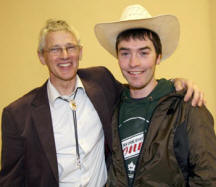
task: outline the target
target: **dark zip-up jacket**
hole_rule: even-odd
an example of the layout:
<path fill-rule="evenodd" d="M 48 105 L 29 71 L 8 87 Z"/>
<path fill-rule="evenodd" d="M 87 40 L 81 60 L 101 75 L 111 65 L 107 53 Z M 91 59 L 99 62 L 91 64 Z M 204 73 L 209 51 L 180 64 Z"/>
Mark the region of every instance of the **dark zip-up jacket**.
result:
<path fill-rule="evenodd" d="M 216 139 L 214 129 L 214 122 L 212 116 L 205 106 L 199 107 L 192 107 L 190 102 L 185 103 L 183 100 L 184 95 L 183 91 L 182 92 L 174 93 L 162 98 L 153 113 L 147 136 L 143 143 L 135 173 L 133 184 L 132 187 L 164 187 L 173 186 L 178 187 L 191 186 L 216 187 Z M 107 186 L 124 187 L 128 186 L 128 180 L 118 132 L 118 116 L 119 108 L 117 107 L 112 119 L 112 144 L 113 148 L 112 153 L 112 164 L 109 170 L 109 176 Z"/>

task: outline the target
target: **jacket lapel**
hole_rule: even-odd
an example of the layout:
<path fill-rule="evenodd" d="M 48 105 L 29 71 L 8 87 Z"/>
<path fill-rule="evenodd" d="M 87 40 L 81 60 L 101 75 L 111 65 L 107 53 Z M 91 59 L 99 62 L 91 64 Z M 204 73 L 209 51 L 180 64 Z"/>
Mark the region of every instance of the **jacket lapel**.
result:
<path fill-rule="evenodd" d="M 109 107 L 107 103 L 107 99 L 105 95 L 104 96 L 104 92 L 101 87 L 90 80 L 82 79 L 82 82 L 85 88 L 86 92 L 88 96 L 95 108 L 98 114 L 102 124 L 106 141 L 109 146 L 111 146 L 111 130 L 110 126 L 111 118 L 111 108 L 109 111 Z"/>
<path fill-rule="evenodd" d="M 109 111 L 108 112 L 108 107 L 106 102 L 106 98 L 103 91 L 99 86 L 95 84 L 90 82 L 91 81 L 82 80 L 82 82 L 84 86 L 86 92 L 88 96 L 95 108 L 97 112 L 98 113 L 102 123 L 104 124 L 105 120 L 106 122 L 106 117 Z"/>
<path fill-rule="evenodd" d="M 120 106 L 119 104 L 117 105 L 112 118 L 112 127 L 113 139 L 112 143 L 113 151 L 115 154 L 113 154 L 112 164 L 113 164 L 116 171 L 115 172 L 119 175 L 115 176 L 117 177 L 118 184 L 115 185 L 118 186 L 122 186 L 120 185 L 127 186 L 128 186 L 128 178 L 125 166 L 121 143 L 119 135 L 119 129 L 118 131 L 119 121 L 118 123 L 119 115 Z"/>
<path fill-rule="evenodd" d="M 59 181 L 58 177 L 58 173 L 57 160 L 55 144 L 51 116 L 47 93 L 47 86 L 46 82 L 40 89 L 39 87 L 38 93 L 32 103 L 33 107 L 32 114 L 33 122 L 37 131 L 43 150 L 44 151 L 51 168 L 55 177 L 57 181 Z"/>

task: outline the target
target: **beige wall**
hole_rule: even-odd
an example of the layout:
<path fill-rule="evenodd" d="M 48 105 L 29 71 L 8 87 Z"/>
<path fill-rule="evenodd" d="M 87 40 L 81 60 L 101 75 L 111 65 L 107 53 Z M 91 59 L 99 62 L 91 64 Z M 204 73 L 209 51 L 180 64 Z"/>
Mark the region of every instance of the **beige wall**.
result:
<path fill-rule="evenodd" d="M 47 18 L 55 17 L 65 19 L 72 24 L 79 30 L 84 48 L 84 55 L 80 65 L 82 67 L 102 65 L 107 66 L 119 80 L 123 81 L 115 59 L 108 54 L 97 42 L 93 30 L 94 24 L 99 22 L 114 21 L 119 19 L 121 12 L 126 5 L 137 3 L 144 5 L 152 15 L 165 14 L 174 14 L 179 18 L 181 26 L 181 37 L 179 47 L 173 56 L 159 66 L 157 72 L 157 77 L 165 77 L 169 78 L 176 77 L 184 77 L 193 80 L 201 88 L 205 91 L 205 96 L 207 101 L 207 105 L 216 120 L 216 86 L 215 82 L 216 78 L 214 72 L 216 68 L 215 62 L 216 56 L 216 26 L 215 22 L 216 14 L 214 11 L 216 4 L 215 0 L 177 0 L 123 0 L 119 1 L 113 0 L 93 0 L 89 1 L 79 0 L 20 0 L 17 1 L 11 0 L 1 1 L 0 12 L 1 25 L 0 48 L 1 57 L 0 80 L 1 89 L 0 96 L 1 100 L 0 105 L 0 113 L 3 107 L 33 88 L 42 84 L 48 76 L 46 68 L 40 64 L 36 53 L 38 33 Z"/>
<path fill-rule="evenodd" d="M 213 69 L 211 69 L 211 73 L 213 76 L 212 82 L 211 86 L 213 87 L 212 94 L 212 98 L 213 96 L 215 100 L 213 100 L 211 101 L 215 103 L 212 106 L 212 110 L 214 117 L 216 123 L 216 88 L 215 84 L 216 85 L 215 81 L 216 81 L 216 48 L 216 10 L 215 12 L 216 5 L 216 1 L 214 0 L 209 0 L 210 3 L 209 4 L 210 21 L 211 37 L 211 53 L 212 58 L 210 67 Z"/>

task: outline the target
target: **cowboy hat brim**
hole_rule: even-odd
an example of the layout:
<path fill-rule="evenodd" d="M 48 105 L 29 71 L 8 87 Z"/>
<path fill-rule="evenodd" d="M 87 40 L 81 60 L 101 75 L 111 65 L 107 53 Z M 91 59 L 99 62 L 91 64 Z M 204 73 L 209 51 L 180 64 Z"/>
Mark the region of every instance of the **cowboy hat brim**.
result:
<path fill-rule="evenodd" d="M 122 32 L 129 29 L 142 28 L 148 29 L 157 33 L 161 41 L 162 47 L 162 56 L 161 61 L 166 59 L 167 58 L 174 52 L 177 47 L 179 39 L 180 33 L 180 26 L 178 20 L 175 16 L 171 15 L 163 15 L 144 19 L 140 19 L 123 21 L 107 23 L 96 24 L 95 27 L 95 34 L 97 39 L 102 46 L 110 53 L 115 57 L 117 58 L 116 48 L 115 48 L 117 36 Z"/>

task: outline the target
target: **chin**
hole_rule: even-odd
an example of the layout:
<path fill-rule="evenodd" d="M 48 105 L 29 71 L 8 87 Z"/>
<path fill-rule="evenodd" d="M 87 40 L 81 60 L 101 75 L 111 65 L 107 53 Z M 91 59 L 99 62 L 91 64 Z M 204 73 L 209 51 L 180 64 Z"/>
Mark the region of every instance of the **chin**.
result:
<path fill-rule="evenodd" d="M 147 86 L 144 84 L 145 85 L 141 84 L 143 85 L 133 84 L 129 84 L 131 88 L 137 90 L 145 88 Z"/>

